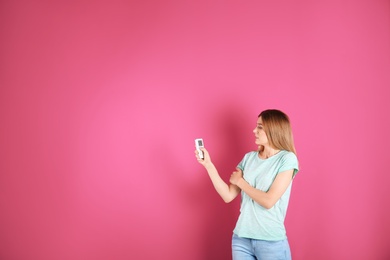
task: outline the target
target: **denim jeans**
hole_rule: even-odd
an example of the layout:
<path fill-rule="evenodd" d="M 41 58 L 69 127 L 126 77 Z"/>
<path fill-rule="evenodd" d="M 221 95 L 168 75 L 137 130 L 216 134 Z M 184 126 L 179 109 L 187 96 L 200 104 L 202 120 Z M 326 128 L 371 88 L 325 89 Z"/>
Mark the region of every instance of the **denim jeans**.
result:
<path fill-rule="evenodd" d="M 291 260 L 291 254 L 289 244 L 287 239 L 279 241 L 270 241 L 260 240 L 245 238 L 240 237 L 233 233 L 232 244 L 232 250 L 233 260 L 287 260 Z"/>

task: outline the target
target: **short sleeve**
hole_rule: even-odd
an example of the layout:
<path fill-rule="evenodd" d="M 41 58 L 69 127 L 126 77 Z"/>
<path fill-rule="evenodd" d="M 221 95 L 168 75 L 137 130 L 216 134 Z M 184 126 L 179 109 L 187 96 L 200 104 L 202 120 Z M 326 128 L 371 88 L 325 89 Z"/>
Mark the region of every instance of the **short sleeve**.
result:
<path fill-rule="evenodd" d="M 289 152 L 283 156 L 281 160 L 281 165 L 278 172 L 279 173 L 290 170 L 294 169 L 293 175 L 293 179 L 299 170 L 298 160 L 295 154 L 291 152 Z"/>
<path fill-rule="evenodd" d="M 246 163 L 248 160 L 249 155 L 250 157 L 250 153 L 246 153 L 248 154 L 245 154 L 243 158 L 237 166 L 237 168 L 242 169 L 240 170 L 244 171 Z"/>

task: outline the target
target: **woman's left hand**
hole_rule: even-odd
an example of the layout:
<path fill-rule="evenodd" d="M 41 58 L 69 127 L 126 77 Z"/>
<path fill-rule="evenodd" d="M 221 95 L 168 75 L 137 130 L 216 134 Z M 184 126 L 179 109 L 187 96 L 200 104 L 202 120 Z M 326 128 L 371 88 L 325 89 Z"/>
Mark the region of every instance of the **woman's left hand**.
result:
<path fill-rule="evenodd" d="M 243 173 L 241 169 L 237 168 L 236 167 L 236 171 L 233 172 L 230 178 L 230 183 L 234 185 L 237 185 L 241 178 L 242 180 L 243 176 Z"/>

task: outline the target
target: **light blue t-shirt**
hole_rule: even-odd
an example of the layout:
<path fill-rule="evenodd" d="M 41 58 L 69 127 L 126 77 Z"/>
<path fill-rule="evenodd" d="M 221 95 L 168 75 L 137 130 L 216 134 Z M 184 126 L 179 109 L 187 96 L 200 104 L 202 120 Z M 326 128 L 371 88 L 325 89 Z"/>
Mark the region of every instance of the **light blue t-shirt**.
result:
<path fill-rule="evenodd" d="M 241 237 L 271 241 L 277 241 L 287 239 L 284 221 L 289 201 L 292 182 L 282 196 L 271 209 L 267 209 L 261 206 L 249 197 L 245 192 L 241 191 L 241 203 L 240 214 L 235 228 L 233 232 L 237 235 Z M 278 173 L 294 169 L 294 177 L 298 170 L 298 160 L 294 153 L 283 150 L 278 153 L 266 159 L 261 159 L 258 155 L 257 151 L 247 153 L 237 167 L 242 170 L 244 179 L 253 187 L 262 191 L 267 192 L 271 186 Z"/>

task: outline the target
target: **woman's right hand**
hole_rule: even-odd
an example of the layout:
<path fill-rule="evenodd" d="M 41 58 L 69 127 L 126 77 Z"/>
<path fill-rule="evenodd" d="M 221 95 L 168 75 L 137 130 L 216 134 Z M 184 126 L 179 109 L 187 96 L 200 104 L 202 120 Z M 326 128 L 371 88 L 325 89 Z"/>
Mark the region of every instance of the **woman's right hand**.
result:
<path fill-rule="evenodd" d="M 206 166 L 206 165 L 211 163 L 211 159 L 209 154 L 207 150 L 203 147 L 200 148 L 203 153 L 204 157 L 203 155 L 204 158 L 202 159 L 199 157 L 199 153 L 196 149 L 195 151 L 195 155 L 196 157 L 198 162 L 204 166 Z"/>

